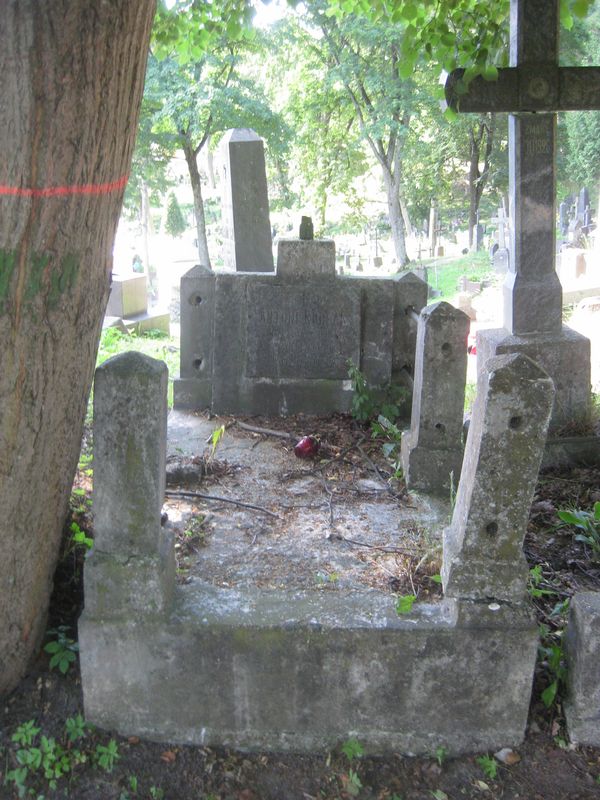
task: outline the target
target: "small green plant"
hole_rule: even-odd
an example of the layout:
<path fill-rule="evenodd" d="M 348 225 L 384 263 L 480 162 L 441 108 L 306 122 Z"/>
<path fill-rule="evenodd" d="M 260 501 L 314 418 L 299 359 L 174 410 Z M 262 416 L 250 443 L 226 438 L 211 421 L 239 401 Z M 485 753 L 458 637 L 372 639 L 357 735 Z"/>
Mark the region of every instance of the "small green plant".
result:
<path fill-rule="evenodd" d="M 55 637 L 54 640 L 48 642 L 44 647 L 44 651 L 52 655 L 49 664 L 50 669 L 58 668 L 62 674 L 66 674 L 73 662 L 75 662 L 79 648 L 78 643 L 66 634 L 71 629 L 67 626 L 59 626 L 58 628 L 47 630 L 47 637 Z"/>
<path fill-rule="evenodd" d="M 566 679 L 567 671 L 564 659 L 562 636 L 563 631 L 559 630 L 551 632 L 549 626 L 542 624 L 540 628 L 539 658 L 547 667 L 552 679 L 550 683 L 542 693 L 541 698 L 546 708 L 550 708 L 556 700 L 560 690 Z M 564 607 L 563 603 L 559 604 Z"/>
<path fill-rule="evenodd" d="M 35 726 L 34 720 L 31 720 L 20 725 L 10 739 L 15 743 L 20 745 L 23 747 L 27 747 L 31 745 L 40 731 L 41 729 Z"/>
<path fill-rule="evenodd" d="M 556 592 L 550 589 L 544 588 L 541 587 L 550 585 L 544 580 L 542 572 L 542 566 L 539 564 L 529 570 L 528 583 L 528 593 L 532 598 L 537 599 L 546 596 L 556 595 Z"/>
<path fill-rule="evenodd" d="M 71 538 L 71 544 L 74 548 L 78 546 L 83 546 L 87 550 L 91 549 L 93 545 L 93 539 L 89 537 L 85 533 L 76 522 L 72 522 L 70 526 Z"/>
<path fill-rule="evenodd" d="M 341 749 L 348 760 L 350 762 L 357 758 L 361 758 L 364 754 L 364 748 L 356 738 L 350 738 L 342 745 Z"/>
<path fill-rule="evenodd" d="M 211 451 L 209 456 L 209 460 L 213 459 L 218 445 L 221 440 L 225 434 L 226 428 L 224 424 L 222 424 L 213 431 L 210 438 L 211 444 Z"/>
<path fill-rule="evenodd" d="M 351 407 L 351 414 L 357 421 L 366 422 L 373 420 L 380 415 L 393 422 L 400 415 L 401 407 L 406 401 L 409 393 L 404 387 L 390 384 L 382 387 L 369 387 L 365 376 L 352 361 L 348 359 L 346 363 L 348 368 L 348 375 L 352 385 L 353 395 Z"/>
<path fill-rule="evenodd" d="M 164 789 L 154 786 L 149 789 L 152 800 L 163 800 L 164 796 Z"/>
<path fill-rule="evenodd" d="M 445 762 L 447 758 L 448 752 L 445 746 L 438 746 L 435 751 L 435 757 L 437 762 L 441 768 Z"/>
<path fill-rule="evenodd" d="M 346 793 L 353 797 L 358 796 L 363 785 L 357 772 L 351 769 L 349 769 L 347 774 L 341 776 Z"/>
<path fill-rule="evenodd" d="M 69 742 L 74 743 L 83 738 L 87 735 L 87 731 L 89 727 L 81 714 L 77 714 L 75 717 L 69 718 L 65 721 L 65 730 Z"/>
<path fill-rule="evenodd" d="M 396 602 L 395 609 L 397 614 L 401 615 L 410 613 L 416 600 L 416 595 L 412 594 L 406 594 L 398 597 Z"/>
<path fill-rule="evenodd" d="M 118 752 L 118 746 L 115 740 L 111 739 L 106 745 L 97 744 L 94 754 L 94 760 L 96 764 L 107 772 L 112 772 L 116 761 L 120 758 L 120 754 Z"/>
<path fill-rule="evenodd" d="M 600 557 L 600 501 L 595 503 L 592 511 L 587 511 L 575 509 L 571 510 L 559 510 L 558 515 L 562 522 L 575 528 L 582 532 L 575 535 L 575 540 L 583 542 L 592 548 L 594 557 Z"/>
<path fill-rule="evenodd" d="M 476 759 L 477 764 L 480 766 L 486 777 L 493 781 L 496 778 L 498 765 L 494 757 L 486 754 L 478 757 Z"/>
<path fill-rule="evenodd" d="M 380 414 L 375 422 L 373 422 L 371 427 L 372 433 L 372 438 L 382 438 L 386 440 L 382 446 L 382 451 L 384 455 L 391 463 L 394 473 L 394 477 L 398 479 L 402 478 L 401 453 L 401 443 L 402 433 L 400 429 L 384 415 Z"/>

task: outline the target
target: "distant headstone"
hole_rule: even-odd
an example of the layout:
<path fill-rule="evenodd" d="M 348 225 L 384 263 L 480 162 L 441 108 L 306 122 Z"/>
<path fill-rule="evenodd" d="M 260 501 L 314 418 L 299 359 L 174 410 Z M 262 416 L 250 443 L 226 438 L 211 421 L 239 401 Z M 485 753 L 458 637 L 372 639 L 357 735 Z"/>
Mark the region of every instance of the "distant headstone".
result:
<path fill-rule="evenodd" d="M 263 141 L 253 130 L 246 128 L 227 130 L 220 144 L 222 164 L 222 182 L 223 259 L 225 267 L 240 272 L 273 272 L 273 260 L 271 231 Z"/>
<path fill-rule="evenodd" d="M 299 240 L 314 240 L 314 228 L 312 218 L 308 216 L 302 216 L 299 232 Z"/>
<path fill-rule="evenodd" d="M 402 434 L 401 449 L 403 472 L 408 487 L 447 496 L 451 485 L 458 485 L 463 455 L 462 438 L 464 398 L 467 364 L 467 338 L 470 322 L 467 315 L 442 300 L 428 306 L 420 313 L 417 334 L 411 428 Z"/>
<path fill-rule="evenodd" d="M 415 332 L 407 320 L 405 308 L 412 305 L 418 312 L 426 303 L 428 286 L 410 273 L 390 280 L 336 276 L 334 243 L 326 241 L 280 240 L 277 275 L 266 276 L 213 273 L 198 267 L 183 276 L 181 284 L 181 376 L 175 381 L 174 402 L 178 408 L 209 408 L 218 413 L 278 414 L 342 412 L 350 408 L 352 391 L 348 378 L 348 361 L 352 361 L 365 375 L 370 385 L 377 386 L 394 380 L 407 384 L 405 368 L 414 363 Z"/>
<path fill-rule="evenodd" d="M 138 333 L 149 330 L 160 330 L 168 334 L 170 327 L 170 317 L 168 311 L 148 310 L 147 283 L 146 275 L 133 273 L 123 275 L 117 274 L 113 275 L 110 294 L 105 314 L 106 318 L 123 321 L 124 326 L 128 329 L 135 329 Z M 114 325 L 107 320 L 104 325 Z"/>
<path fill-rule="evenodd" d="M 442 578 L 446 596 L 482 600 L 488 598 L 510 602 L 522 601 L 526 595 L 528 569 L 522 549 L 527 522 L 544 448 L 554 393 L 552 381 L 540 367 L 523 354 L 509 354 L 492 359 L 478 376 L 478 389 L 468 434 L 452 522 L 444 533 Z"/>

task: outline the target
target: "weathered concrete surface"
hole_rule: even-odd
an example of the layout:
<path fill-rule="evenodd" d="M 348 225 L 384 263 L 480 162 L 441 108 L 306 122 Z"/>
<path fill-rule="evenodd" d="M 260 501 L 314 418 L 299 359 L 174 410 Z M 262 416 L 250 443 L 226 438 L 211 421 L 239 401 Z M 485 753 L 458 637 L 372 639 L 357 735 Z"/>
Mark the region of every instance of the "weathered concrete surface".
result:
<path fill-rule="evenodd" d="M 566 424 L 584 422 L 589 420 L 591 397 L 590 340 L 564 325 L 561 332 L 530 335 L 511 335 L 504 329 L 485 329 L 477 332 L 477 358 L 478 372 L 483 370 L 487 361 L 495 356 L 513 352 L 526 355 L 543 368 L 553 380 L 555 387 L 555 397 L 549 431 L 555 431 Z"/>
<path fill-rule="evenodd" d="M 413 614 L 399 619 L 390 597 L 375 592 L 341 596 L 294 592 L 233 592 L 205 584 L 178 588 L 175 609 L 168 625 L 133 620 L 125 615 L 121 620 L 86 619 L 80 638 L 86 720 L 125 734 L 178 742 L 267 750 L 322 751 L 355 735 L 370 752 L 431 753 L 443 745 L 450 754 L 517 745 L 523 739 L 537 647 L 536 628 L 527 610 L 504 606 L 495 610 L 483 604 L 458 604 L 453 601 L 437 606 L 416 607 Z"/>
<path fill-rule="evenodd" d="M 443 587 L 448 596 L 476 599 L 492 598 L 509 602 L 519 601 L 525 598 L 528 570 L 522 548 L 529 513 L 544 448 L 554 393 L 552 381 L 540 367 L 523 354 L 511 354 L 491 359 L 479 376 L 478 389 L 468 434 L 462 470 L 452 522 L 444 532 Z"/>
<path fill-rule="evenodd" d="M 403 432 L 401 447 L 403 473 L 408 487 L 427 492 L 448 494 L 452 485 L 458 486 L 463 456 L 462 435 L 465 385 L 467 368 L 467 338 L 470 322 L 465 313 L 443 301 L 428 306 L 421 311 L 418 325 L 411 423 L 410 430 Z"/>
<path fill-rule="evenodd" d="M 216 413 L 286 415 L 300 412 L 314 414 L 349 410 L 353 392 L 348 377 L 348 360 L 358 366 L 372 386 L 392 382 L 405 383 L 414 362 L 416 330 L 405 309 L 410 306 L 419 311 L 426 303 L 427 285 L 409 273 L 396 279 L 365 279 L 316 274 L 308 282 L 305 275 L 272 276 L 210 273 L 197 266 L 181 279 L 181 355 L 180 376 L 174 384 L 174 407 L 185 409 L 210 409 Z M 319 243 L 299 242 L 308 246 Z"/>
<path fill-rule="evenodd" d="M 567 694 L 564 707 L 570 739 L 574 743 L 596 747 L 600 746 L 600 593 L 585 592 L 576 594 L 571 600 L 565 645 L 567 664 Z"/>

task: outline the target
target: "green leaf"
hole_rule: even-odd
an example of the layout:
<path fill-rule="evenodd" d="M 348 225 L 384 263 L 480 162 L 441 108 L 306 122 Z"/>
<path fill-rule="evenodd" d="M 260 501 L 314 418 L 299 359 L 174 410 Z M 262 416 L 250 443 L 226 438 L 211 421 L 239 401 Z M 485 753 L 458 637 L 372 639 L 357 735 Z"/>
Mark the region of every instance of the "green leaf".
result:
<path fill-rule="evenodd" d="M 551 707 L 556 697 L 558 688 L 558 682 L 559 681 L 555 680 L 542 692 L 541 697 L 542 701 L 547 708 Z"/>
<path fill-rule="evenodd" d="M 442 582 L 442 578 L 440 574 L 436 574 L 429 577 L 434 582 L 438 584 L 441 584 Z"/>
<path fill-rule="evenodd" d="M 412 594 L 400 596 L 397 600 L 395 608 L 398 615 L 406 614 L 410 613 L 414 604 L 416 600 L 416 595 Z"/>
<path fill-rule="evenodd" d="M 587 15 L 589 9 L 590 3 L 588 0 L 575 0 L 572 6 L 572 12 L 576 17 L 583 18 Z"/>

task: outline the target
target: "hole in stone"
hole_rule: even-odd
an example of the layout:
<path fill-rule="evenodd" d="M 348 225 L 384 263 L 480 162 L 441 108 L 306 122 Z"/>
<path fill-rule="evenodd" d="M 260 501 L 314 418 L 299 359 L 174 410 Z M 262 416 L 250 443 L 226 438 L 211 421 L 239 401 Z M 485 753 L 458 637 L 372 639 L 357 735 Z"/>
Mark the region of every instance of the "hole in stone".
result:
<path fill-rule="evenodd" d="M 198 371 L 200 371 L 202 367 L 203 363 L 203 359 L 202 358 L 198 358 L 193 361 L 193 367 Z"/>
<path fill-rule="evenodd" d="M 515 430 L 521 428 L 523 423 L 523 418 L 520 416 L 514 416 L 510 418 L 509 422 L 509 426 L 510 428 Z"/>
<path fill-rule="evenodd" d="M 452 350 L 450 343 L 446 342 L 441 347 L 442 352 L 446 355 L 450 354 Z"/>
<path fill-rule="evenodd" d="M 190 304 L 196 306 L 200 305 L 202 302 L 202 298 L 200 294 L 194 293 L 189 299 Z"/>
<path fill-rule="evenodd" d="M 498 524 L 495 522 L 491 522 L 486 525 L 486 526 L 485 530 L 488 535 L 492 536 L 498 533 Z"/>
<path fill-rule="evenodd" d="M 435 429 L 442 434 L 445 433 L 445 427 L 442 423 L 438 423 L 436 424 L 435 425 Z"/>

